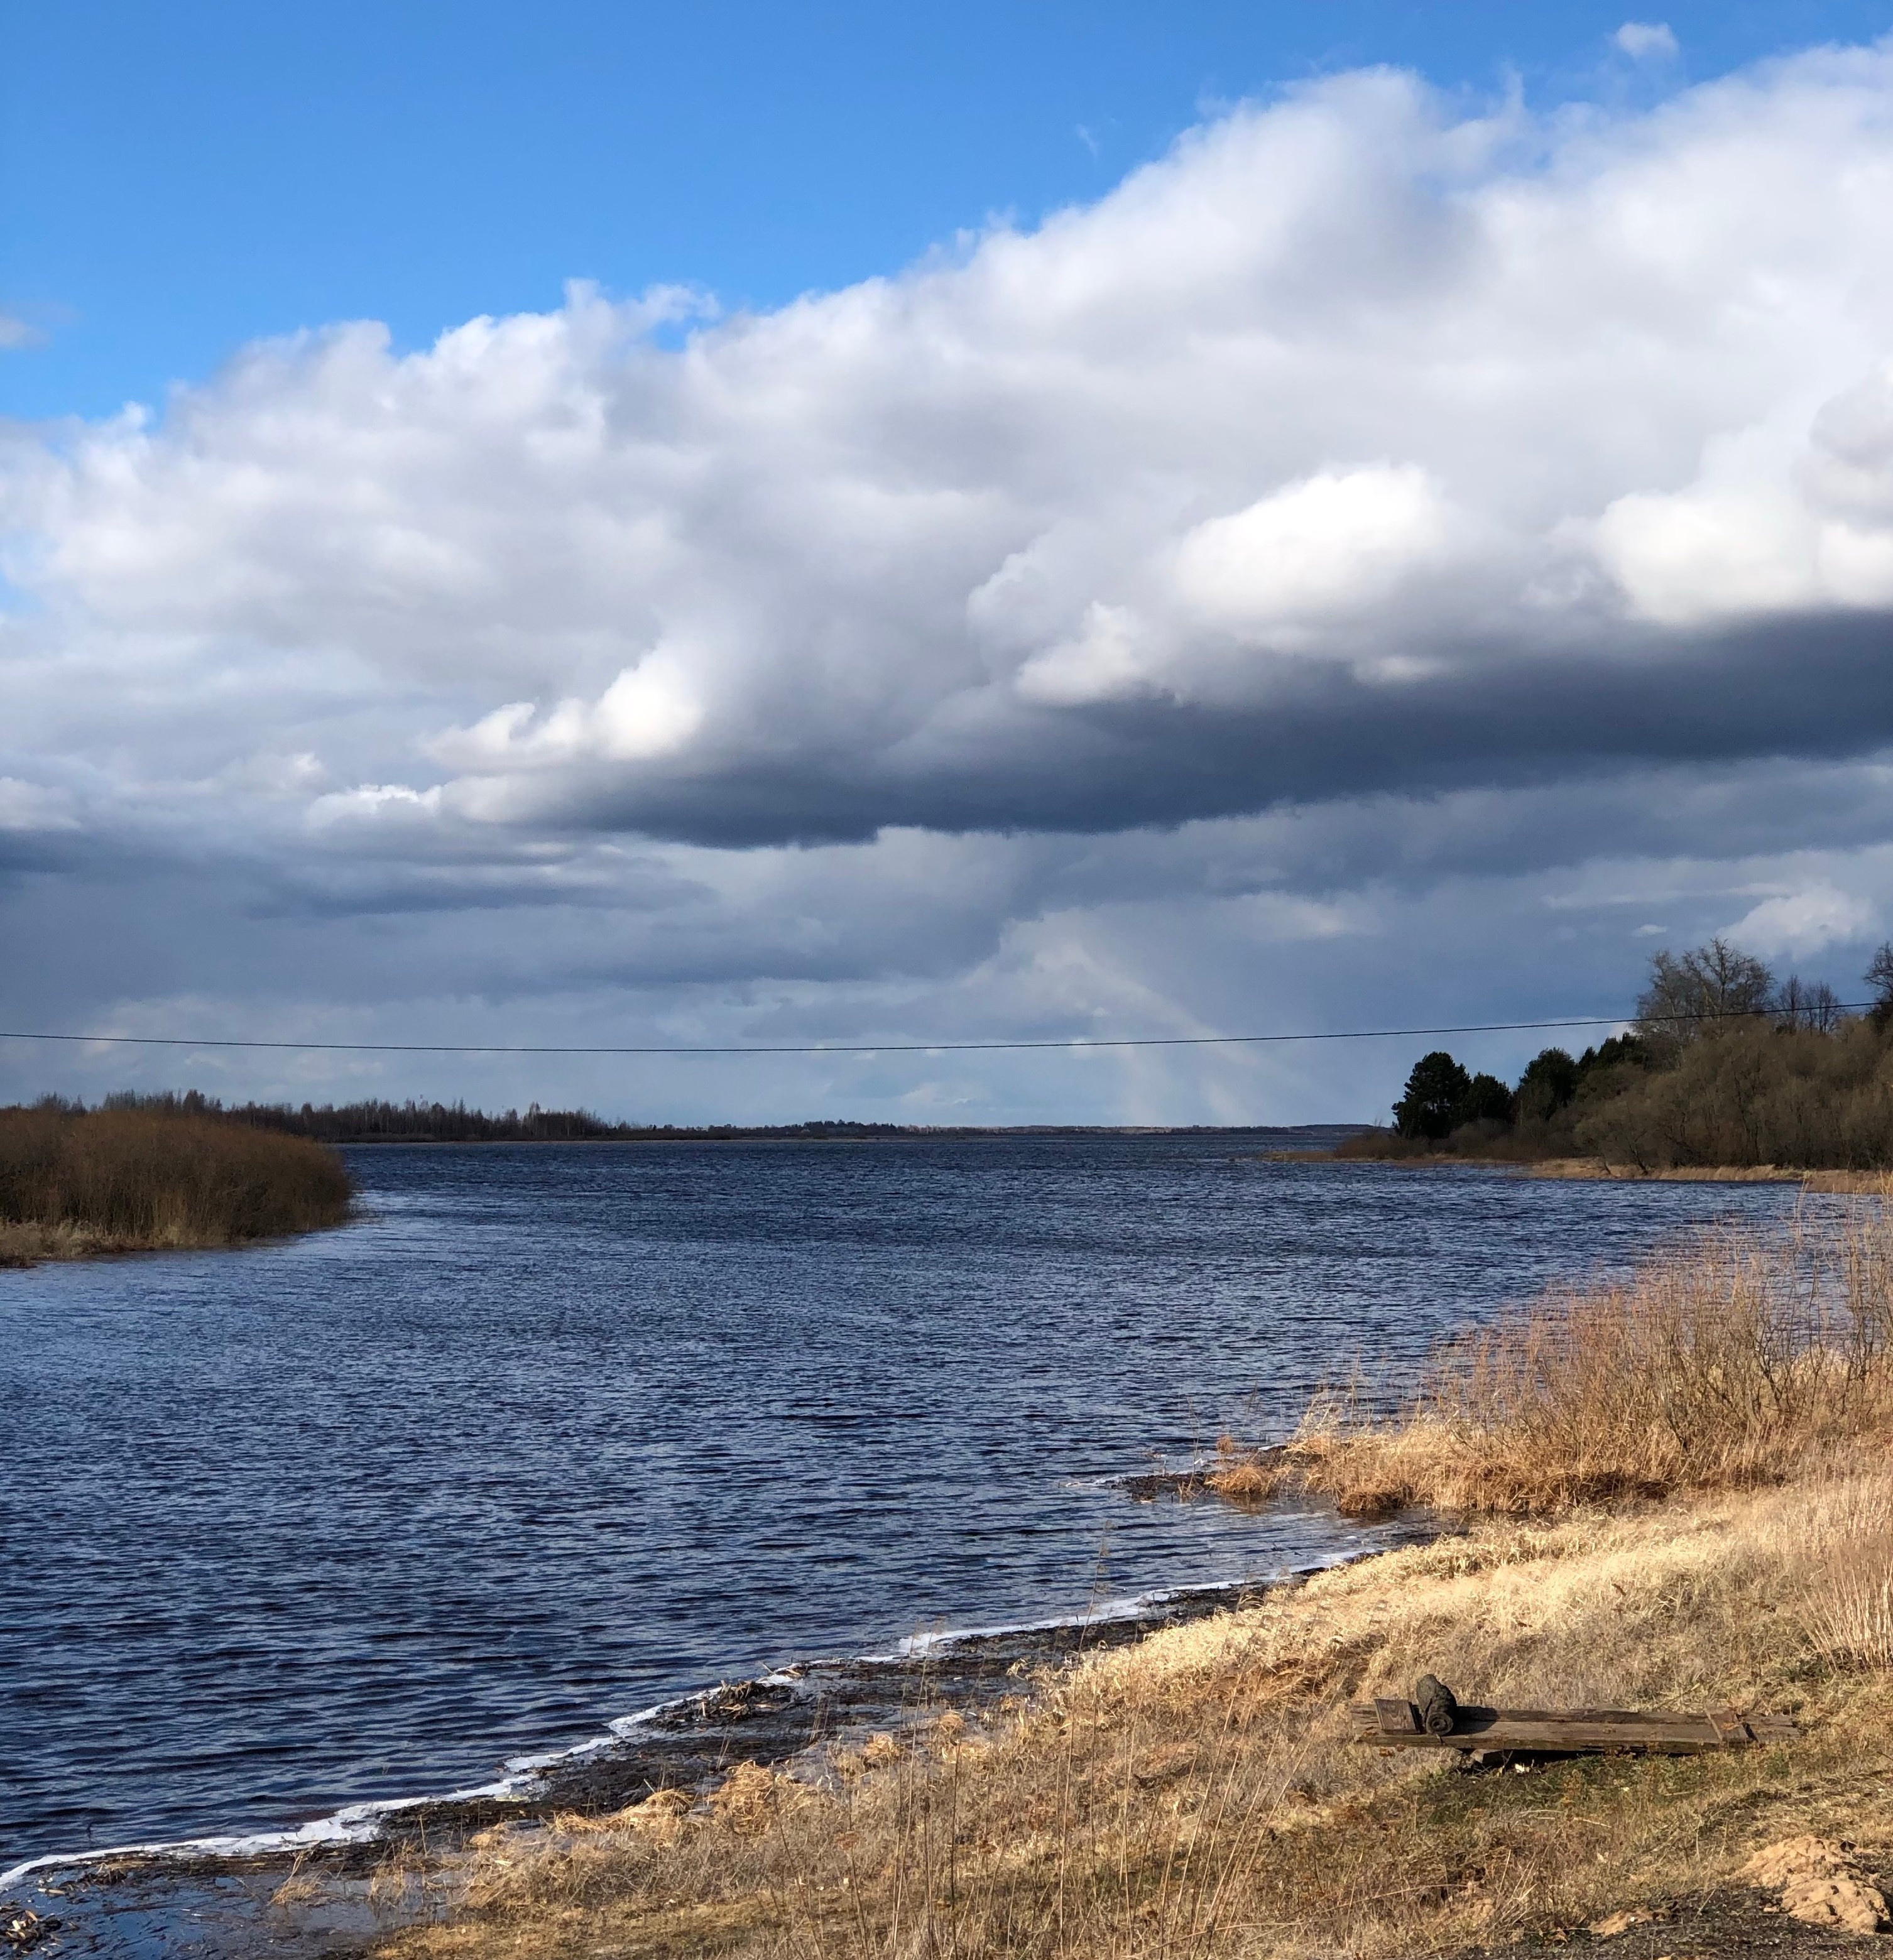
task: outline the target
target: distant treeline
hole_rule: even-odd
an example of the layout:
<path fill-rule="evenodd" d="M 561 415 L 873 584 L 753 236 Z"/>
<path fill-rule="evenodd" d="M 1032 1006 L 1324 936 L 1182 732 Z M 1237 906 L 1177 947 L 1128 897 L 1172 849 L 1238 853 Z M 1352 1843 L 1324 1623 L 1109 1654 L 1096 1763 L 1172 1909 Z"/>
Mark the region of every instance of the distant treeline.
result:
<path fill-rule="evenodd" d="M 1830 986 L 1777 978 L 1759 960 L 1718 938 L 1690 953 L 1656 954 L 1631 1032 L 1573 1055 L 1560 1047 L 1542 1050 L 1510 1087 L 1489 1074 L 1471 1074 L 1448 1052 L 1436 1050 L 1416 1064 L 1393 1110 L 1394 1125 L 1344 1144 L 1342 1156 L 1395 1157 L 1443 1153 L 1522 1160 L 1586 1156 L 1647 1172 L 1690 1166 L 1776 1165 L 1810 1169 L 1893 1169 L 1893 943 L 1880 948 L 1864 977 L 1873 1001 L 1863 1013 L 1844 1009 Z"/>
<path fill-rule="evenodd" d="M 826 1118 L 776 1125 L 679 1125 L 609 1122 L 587 1110 L 509 1109 L 495 1115 L 456 1103 L 369 1101 L 342 1105 L 246 1103 L 231 1106 L 194 1091 L 145 1094 L 127 1092 L 107 1095 L 99 1109 L 215 1119 L 311 1139 L 329 1145 L 387 1143 L 484 1143 L 670 1141 L 813 1141 L 881 1138 L 972 1138 L 994 1134 L 1071 1135 L 1121 1133 L 1112 1126 L 1077 1125 L 940 1126 Z M 1138 1131 L 1172 1134 L 1219 1134 L 1226 1126 L 1138 1126 Z M 47 1096 L 37 1107 L 83 1114 L 84 1102 Z M 1309 1132 L 1351 1127 L 1313 1125 Z"/>
<path fill-rule="evenodd" d="M 713 1139 L 848 1138 L 912 1134 L 909 1128 L 894 1124 L 834 1120 L 776 1126 L 717 1125 L 694 1127 L 609 1122 L 587 1110 L 546 1110 L 536 1104 L 493 1115 L 464 1104 L 373 1100 L 340 1105 L 247 1103 L 229 1106 L 194 1091 L 144 1095 L 128 1092 L 107 1096 L 100 1109 L 218 1120 L 334 1145 L 380 1143 L 493 1143 Z M 82 1113 L 84 1104 L 47 1097 L 39 1108 Z"/>

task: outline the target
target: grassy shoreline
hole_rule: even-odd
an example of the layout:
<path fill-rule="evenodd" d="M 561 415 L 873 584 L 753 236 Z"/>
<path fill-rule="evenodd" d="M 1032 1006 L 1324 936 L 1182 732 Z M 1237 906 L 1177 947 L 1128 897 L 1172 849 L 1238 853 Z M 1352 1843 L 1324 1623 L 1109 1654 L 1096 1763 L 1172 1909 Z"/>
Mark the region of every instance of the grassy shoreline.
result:
<path fill-rule="evenodd" d="M 1893 1172 L 1875 1169 L 1813 1169 L 1769 1163 L 1646 1166 L 1592 1157 L 1536 1157 L 1527 1155 L 1479 1155 L 1419 1150 L 1378 1154 L 1343 1150 L 1321 1154 L 1314 1160 L 1423 1170 L 1471 1166 L 1505 1171 L 1522 1179 L 1554 1181 L 1794 1184 L 1815 1194 L 1881 1197 L 1893 1185 Z M 1301 1153 L 1278 1153 L 1282 1160 L 1304 1160 Z"/>
<path fill-rule="evenodd" d="M 1808 1554 L 1883 1542 L 1893 1494 L 1882 1472 L 1835 1475 L 1615 1514 L 1583 1510 L 1551 1525 L 1486 1519 L 1462 1535 L 1335 1569 L 1244 1609 L 1170 1631 L 1042 1679 L 1029 1706 L 982 1725 L 946 1717 L 910 1732 L 849 1741 L 794 1774 L 745 1765 L 708 1793 L 661 1793 L 619 1813 L 482 1833 L 465 1869 L 455 1918 L 387 1941 L 387 1960 L 498 1960 L 498 1956 L 955 1955 L 1388 1956 L 1504 1946 L 1519 1934 L 1557 1940 L 1617 1915 L 1668 1915 L 1705 1906 L 1774 1934 L 1777 1895 L 1740 1878 L 1758 1850 L 1807 1833 L 1850 1848 L 1863 1879 L 1882 1876 L 1893 1853 L 1893 1685 L 1884 1666 L 1840 1647 Z M 1475 1774 L 1351 1744 L 1346 1706 L 1433 1671 L 1487 1699 L 1523 1705 L 1752 1706 L 1796 1717 L 1805 1734 L 1796 1745 L 1679 1761 L 1578 1760 L 1518 1774 Z"/>
<path fill-rule="evenodd" d="M 348 1217 L 354 1193 L 345 1167 L 332 1150 L 307 1140 L 260 1131 L 216 1117 L 132 1109 L 75 1110 L 52 1106 L 0 1110 L 0 1267 L 148 1251 L 237 1246 L 339 1224 Z"/>
<path fill-rule="evenodd" d="M 1723 1952 L 1827 1937 L 1783 1912 L 1783 1869 L 1761 1886 L 1748 1861 L 1779 1841 L 1812 1836 L 1814 1892 L 1872 1906 L 1871 1882 L 1893 1866 L 1893 1240 L 1884 1207 L 1863 1204 L 1838 1233 L 1770 1239 L 1723 1234 L 1675 1252 L 1624 1285 L 1564 1293 L 1442 1355 L 1398 1417 L 1369 1418 L 1344 1402 L 1318 1404 L 1286 1452 L 1225 1452 L 1233 1497 L 1251 1502 L 1291 1477 L 1359 1510 L 1430 1503 L 1449 1526 L 1435 1542 L 1361 1561 L 1055 1672 L 983 1721 L 947 1715 L 880 1738 L 846 1738 L 784 1770 L 743 1766 L 710 1790 L 661 1793 L 619 1812 L 487 1832 L 471 1848 L 457 1914 L 386 1943 L 389 1960 L 616 1955 L 1281 1956 L 1462 1952 L 1623 1923 L 1623 1954 L 1677 1952 L 1672 1922 Z M 1519 1705 L 1758 1708 L 1800 1720 L 1799 1743 L 1680 1760 L 1578 1760 L 1514 1774 L 1475 1774 L 1350 1742 L 1347 1704 L 1409 1688 L 1430 1671 L 1472 1699 Z"/>
<path fill-rule="evenodd" d="M 1882 1197 L 1893 1182 L 1893 1174 L 1883 1170 L 1815 1169 L 1773 1165 L 1676 1166 L 1647 1169 L 1596 1159 L 1549 1159 L 1522 1166 L 1522 1173 L 1529 1177 L 1554 1180 L 1680 1182 L 1792 1183 L 1815 1194 Z"/>

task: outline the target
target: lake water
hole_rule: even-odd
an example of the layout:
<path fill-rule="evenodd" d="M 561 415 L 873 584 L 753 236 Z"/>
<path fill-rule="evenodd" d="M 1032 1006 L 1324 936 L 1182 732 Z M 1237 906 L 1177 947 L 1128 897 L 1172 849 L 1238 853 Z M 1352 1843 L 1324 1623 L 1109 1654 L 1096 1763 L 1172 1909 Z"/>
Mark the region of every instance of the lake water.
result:
<path fill-rule="evenodd" d="M 238 1254 L 180 1255 L 0 1273 L 0 1866 L 40 1853 L 296 1823 L 348 1803 L 478 1783 L 508 1755 L 569 1747 L 660 1698 L 809 1654 L 873 1652 L 921 1630 L 1058 1617 L 1164 1586 L 1264 1577 L 1369 1542 L 1372 1534 L 1316 1510 L 1246 1516 L 1215 1503 L 1135 1503 L 1112 1479 L 1204 1449 L 1222 1427 L 1279 1433 L 1324 1378 L 1416 1360 L 1438 1335 L 1557 1277 L 1618 1265 L 1698 1220 L 1786 1213 L 1798 1194 L 1777 1188 L 1531 1183 L 1482 1169 L 1436 1172 L 1268 1160 L 1266 1133 L 821 1144 L 388 1148 L 351 1153 L 364 1215 L 341 1231 Z"/>

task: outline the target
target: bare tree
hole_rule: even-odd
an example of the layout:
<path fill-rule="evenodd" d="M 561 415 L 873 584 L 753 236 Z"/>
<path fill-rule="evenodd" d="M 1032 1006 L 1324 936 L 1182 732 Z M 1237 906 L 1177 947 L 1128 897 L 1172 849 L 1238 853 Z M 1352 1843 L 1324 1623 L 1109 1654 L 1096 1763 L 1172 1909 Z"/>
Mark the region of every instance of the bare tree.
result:
<path fill-rule="evenodd" d="M 1893 941 L 1882 943 L 1873 956 L 1866 974 L 1866 982 L 1876 997 L 1868 1017 L 1876 1029 L 1884 1031 L 1893 1020 Z"/>
<path fill-rule="evenodd" d="M 1686 1045 L 1734 1026 L 1748 1026 L 1772 1007 L 1775 990 L 1774 976 L 1761 961 L 1736 949 L 1718 935 L 1705 946 L 1678 956 L 1662 950 L 1652 959 L 1650 982 L 1637 1001 L 1637 1032 L 1660 1045 Z M 1893 956 L 1889 956 L 1889 973 L 1893 975 Z"/>
<path fill-rule="evenodd" d="M 1832 1032 L 1845 1017 L 1837 994 L 1827 982 L 1806 982 L 1793 974 L 1778 988 L 1774 1003 L 1775 1024 L 1790 1032 Z"/>

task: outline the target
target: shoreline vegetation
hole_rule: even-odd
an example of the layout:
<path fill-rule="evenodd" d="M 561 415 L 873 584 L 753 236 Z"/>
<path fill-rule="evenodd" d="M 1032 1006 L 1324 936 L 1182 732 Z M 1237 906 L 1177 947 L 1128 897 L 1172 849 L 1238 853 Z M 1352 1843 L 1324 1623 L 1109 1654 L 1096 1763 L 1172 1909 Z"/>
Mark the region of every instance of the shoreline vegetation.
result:
<path fill-rule="evenodd" d="M 1595 1159 L 1549 1159 L 1523 1166 L 1523 1173 L 1533 1178 L 1565 1181 L 1645 1181 L 1668 1182 L 1757 1182 L 1796 1184 L 1805 1192 L 1818 1195 L 1885 1196 L 1891 1173 L 1885 1170 L 1812 1169 L 1769 1163 L 1742 1165 L 1681 1165 L 1646 1169 Z M 1442 1158 L 1433 1161 L 1449 1163 L 1462 1160 Z"/>
<path fill-rule="evenodd" d="M 1813 1169 L 1772 1163 L 1695 1164 L 1647 1166 L 1595 1157 L 1520 1158 L 1463 1152 L 1385 1153 L 1370 1148 L 1350 1150 L 1344 1146 L 1328 1154 L 1327 1161 L 1393 1163 L 1410 1169 L 1443 1169 L 1474 1163 L 1494 1165 L 1529 1179 L 1552 1181 L 1793 1184 L 1813 1195 L 1883 1195 L 1892 1173 L 1883 1169 Z M 1277 1154 L 1286 1160 L 1301 1153 L 1284 1152 Z"/>
<path fill-rule="evenodd" d="M 1656 1257 L 1623 1284 L 1565 1289 L 1440 1351 L 1392 1412 L 1348 1395 L 1318 1397 L 1285 1447 L 1222 1446 L 1207 1482 L 1234 1502 L 1261 1503 L 1298 1484 L 1363 1516 L 1428 1504 L 1441 1526 L 1432 1541 L 1354 1563 L 1024 1682 L 1020 1698 L 974 1717 L 918 1708 L 908 1726 L 651 1796 L 619 1810 L 495 1825 L 457 1853 L 442 1921 L 386 1939 L 383 1960 L 501 1960 L 501 1955 L 1052 1956 L 1054 1960 L 1459 1954 L 1589 1936 L 1630 1960 L 1673 1954 L 1778 1952 L 1883 1924 L 1893 1834 L 1893 1224 L 1885 1204 L 1862 1200 L 1840 1222 L 1710 1233 Z M 1793 1717 L 1799 1740 L 1681 1758 L 1583 1758 L 1467 1770 L 1450 1753 L 1379 1751 L 1351 1742 L 1351 1703 L 1408 1694 L 1422 1673 L 1446 1678 L 1464 1699 L 1507 1706 L 1742 1710 Z"/>
<path fill-rule="evenodd" d="M 1510 1087 L 1488 1074 L 1471 1074 L 1447 1051 L 1433 1051 L 1414 1065 L 1389 1127 L 1363 1130 L 1336 1146 L 1335 1159 L 1431 1165 L 1459 1160 L 1511 1164 L 1549 1176 L 1787 1179 L 1807 1172 L 1835 1178 L 1893 1170 L 1893 942 L 1879 949 L 1865 976 L 1873 1000 L 1864 1013 L 1844 1007 L 1829 985 L 1777 978 L 1761 962 L 1720 938 L 1689 953 L 1657 953 L 1629 1029 L 1574 1056 L 1560 1047 L 1541 1050 Z M 1857 1188 L 1841 1180 L 1817 1188 Z"/>
<path fill-rule="evenodd" d="M 348 1216 L 354 1192 L 345 1166 L 332 1150 L 310 1140 L 268 1134 L 208 1114 L 139 1106 L 127 1099 L 119 1106 L 89 1111 L 49 1100 L 35 1107 L 0 1109 L 0 1266 L 150 1250 L 232 1246 L 338 1225 Z"/>

